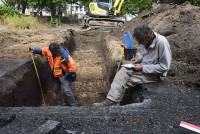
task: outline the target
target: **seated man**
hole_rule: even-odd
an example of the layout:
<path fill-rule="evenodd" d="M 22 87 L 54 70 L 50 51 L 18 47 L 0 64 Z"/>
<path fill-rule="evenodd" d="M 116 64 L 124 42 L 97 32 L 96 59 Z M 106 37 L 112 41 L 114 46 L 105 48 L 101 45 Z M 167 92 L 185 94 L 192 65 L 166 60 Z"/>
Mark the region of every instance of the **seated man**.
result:
<path fill-rule="evenodd" d="M 92 105 L 97 106 L 108 106 L 116 104 L 121 102 L 124 95 L 126 89 L 131 86 L 135 86 L 139 84 L 150 83 L 159 81 L 161 77 L 166 77 L 168 71 L 170 67 L 172 56 L 169 43 L 165 37 L 157 33 L 152 31 L 147 25 L 140 25 L 135 28 L 133 32 L 133 36 L 140 45 L 140 51 L 137 52 L 136 57 L 133 63 L 134 65 L 133 69 L 128 69 L 124 67 L 121 68 L 116 74 L 106 99 L 103 102 L 99 103 L 95 103 Z"/>
<path fill-rule="evenodd" d="M 74 96 L 73 97 L 72 88 L 72 83 L 75 79 L 76 75 L 75 71 L 76 73 L 77 66 L 75 62 L 70 55 L 68 50 L 56 43 L 52 43 L 48 46 L 50 47 L 36 48 L 33 49 L 29 48 L 29 52 L 30 51 L 35 54 L 39 54 L 46 57 L 52 70 L 52 74 L 54 78 L 55 82 L 57 82 L 57 86 L 59 83 L 61 88 L 62 89 L 67 97 L 68 102 L 70 106 L 76 106 L 77 104 L 77 103 Z M 57 102 L 59 103 L 63 103 L 60 105 L 65 105 L 64 100 L 65 99 L 61 96 L 57 96 L 57 101 L 59 101 L 61 99 L 62 102 Z M 58 93 L 58 91 L 54 91 L 57 93 Z"/>

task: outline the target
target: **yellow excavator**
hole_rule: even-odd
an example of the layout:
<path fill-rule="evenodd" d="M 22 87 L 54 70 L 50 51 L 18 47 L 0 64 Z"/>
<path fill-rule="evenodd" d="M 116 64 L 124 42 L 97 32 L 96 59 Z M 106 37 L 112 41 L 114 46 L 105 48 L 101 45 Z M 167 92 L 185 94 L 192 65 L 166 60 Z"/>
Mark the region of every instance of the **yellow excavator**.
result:
<path fill-rule="evenodd" d="M 84 18 L 84 27 L 108 27 L 112 28 L 119 27 L 123 26 L 124 22 L 123 18 L 121 17 L 116 16 L 120 13 L 122 5 L 124 2 L 124 0 L 115 0 L 113 4 L 113 1 L 111 0 L 108 1 L 110 2 L 105 2 L 105 0 L 104 1 L 98 0 L 93 0 L 93 2 L 90 2 L 89 5 L 89 9 L 87 14 Z"/>

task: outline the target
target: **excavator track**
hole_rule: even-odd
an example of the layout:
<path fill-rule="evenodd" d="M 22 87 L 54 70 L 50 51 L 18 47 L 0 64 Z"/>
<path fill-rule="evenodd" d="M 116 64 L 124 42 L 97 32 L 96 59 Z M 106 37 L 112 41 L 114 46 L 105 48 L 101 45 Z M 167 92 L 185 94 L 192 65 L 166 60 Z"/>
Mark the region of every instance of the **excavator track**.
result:
<path fill-rule="evenodd" d="M 89 17 L 85 17 L 84 19 L 83 26 L 86 28 L 90 27 L 91 28 L 118 28 L 123 26 L 124 25 L 124 21 L 116 18 L 101 18 Z"/>

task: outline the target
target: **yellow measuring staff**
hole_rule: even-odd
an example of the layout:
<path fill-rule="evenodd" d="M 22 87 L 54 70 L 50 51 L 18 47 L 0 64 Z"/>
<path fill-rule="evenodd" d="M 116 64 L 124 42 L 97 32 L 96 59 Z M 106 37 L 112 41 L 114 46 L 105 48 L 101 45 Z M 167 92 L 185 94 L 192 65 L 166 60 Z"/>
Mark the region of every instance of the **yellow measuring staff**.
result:
<path fill-rule="evenodd" d="M 40 79 L 37 68 L 35 62 L 32 52 L 31 55 L 34 66 L 37 77 L 41 91 L 42 96 L 42 100 L 45 107 L 46 105 L 44 98 L 43 91 Z"/>

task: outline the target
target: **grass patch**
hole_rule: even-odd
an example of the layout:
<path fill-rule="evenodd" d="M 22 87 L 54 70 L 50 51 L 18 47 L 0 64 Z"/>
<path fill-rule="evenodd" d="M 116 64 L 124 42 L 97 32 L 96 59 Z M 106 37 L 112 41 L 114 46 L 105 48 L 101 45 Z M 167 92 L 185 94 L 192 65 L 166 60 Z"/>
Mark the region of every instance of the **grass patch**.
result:
<path fill-rule="evenodd" d="M 5 16 L 4 19 L 4 25 L 6 25 L 11 28 L 24 29 L 29 29 L 39 31 L 42 29 L 42 25 L 38 22 L 37 18 L 30 16 L 19 16 L 15 15 L 13 16 Z"/>

